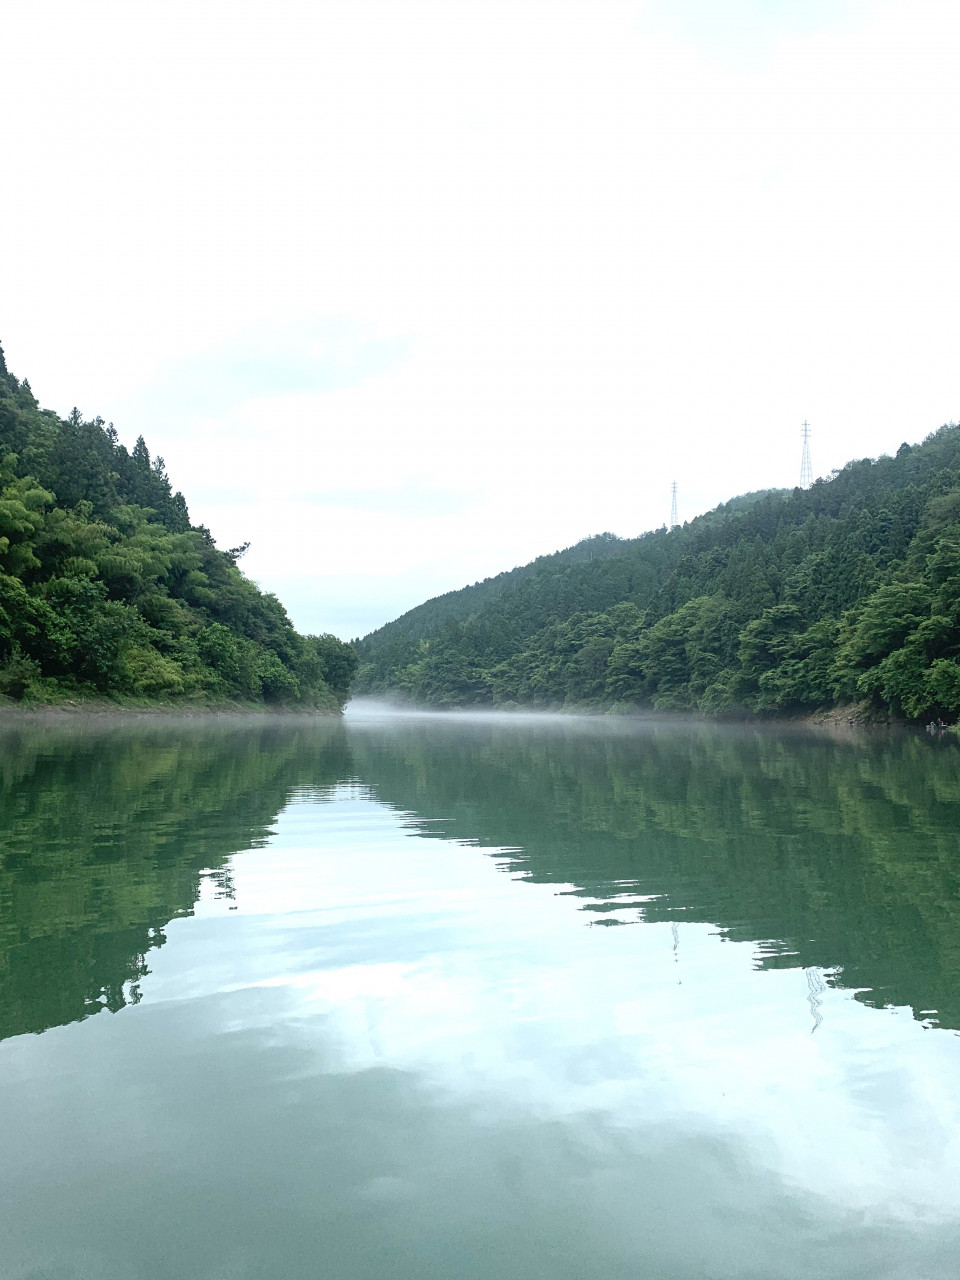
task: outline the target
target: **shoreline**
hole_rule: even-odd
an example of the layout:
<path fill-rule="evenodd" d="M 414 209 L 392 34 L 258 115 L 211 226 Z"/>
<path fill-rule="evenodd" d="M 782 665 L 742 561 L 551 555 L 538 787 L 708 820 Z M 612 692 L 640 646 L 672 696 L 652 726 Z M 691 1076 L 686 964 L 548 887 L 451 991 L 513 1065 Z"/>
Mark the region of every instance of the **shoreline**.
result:
<path fill-rule="evenodd" d="M 476 705 L 460 707 L 432 707 L 408 702 L 387 700 L 368 695 L 360 695 L 349 703 L 357 719 L 379 716 L 457 718 L 517 720 L 528 717 L 577 719 L 597 723 L 646 723 L 708 725 L 747 728 L 775 727 L 834 731 L 852 729 L 899 731 L 928 731 L 926 724 L 901 719 L 862 703 L 850 704 L 791 715 L 744 711 L 740 714 L 711 715 L 693 710 L 666 709 L 589 706 L 503 706 Z M 940 732 L 956 732 L 956 726 L 944 726 Z"/>
<path fill-rule="evenodd" d="M 271 721 L 300 719 L 332 721 L 343 719 L 343 709 L 270 707 L 263 704 L 180 705 L 169 703 L 122 704 L 106 700 L 80 700 L 49 703 L 26 704 L 9 701 L 0 702 L 0 723 L 30 721 L 73 721 L 85 716 L 105 720 L 115 719 L 224 720 L 244 718 Z"/>
<path fill-rule="evenodd" d="M 382 695 L 362 693 L 348 699 L 347 705 L 375 708 L 379 711 L 399 714 L 476 715 L 561 715 L 607 719 L 643 719 L 686 720 L 708 723 L 854 724 L 881 727 L 898 725 L 922 728 L 927 726 L 893 716 L 866 703 L 851 703 L 792 714 L 757 711 L 744 707 L 713 714 L 693 708 L 662 708 L 635 706 L 623 703 L 539 704 L 468 704 L 460 706 L 435 706 Z"/>
<path fill-rule="evenodd" d="M 496 719 L 518 722 L 528 717 L 590 721 L 597 723 L 647 723 L 727 726 L 731 728 L 804 729 L 831 732 L 870 730 L 930 732 L 927 725 L 899 719 L 859 703 L 790 716 L 749 713 L 741 715 L 710 716 L 694 711 L 585 707 L 487 707 L 439 708 L 406 703 L 390 703 L 362 694 L 337 710 L 235 703 L 182 705 L 170 702 L 120 703 L 107 699 L 64 700 L 53 703 L 21 703 L 0 699 L 0 729 L 26 724 L 69 724 L 87 720 L 102 723 L 156 722 L 227 723 L 241 720 L 265 723 L 342 723 L 349 706 L 354 705 L 354 719 L 361 720 L 382 716 L 455 718 Z M 937 734 L 956 736 L 960 731 L 957 726 L 942 726 Z"/>

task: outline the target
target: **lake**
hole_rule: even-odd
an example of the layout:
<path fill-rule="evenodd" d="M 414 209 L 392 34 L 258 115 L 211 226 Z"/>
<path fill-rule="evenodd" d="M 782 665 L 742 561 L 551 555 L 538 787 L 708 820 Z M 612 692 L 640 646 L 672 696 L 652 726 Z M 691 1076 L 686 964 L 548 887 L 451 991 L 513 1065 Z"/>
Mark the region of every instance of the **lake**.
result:
<path fill-rule="evenodd" d="M 923 734 L 569 717 L 395 715 L 355 706 L 341 722 L 291 719 L 4 721 L 0 732 L 0 1275 L 5 1280 L 666 1280 L 956 1277 L 960 1250 L 960 743 Z"/>

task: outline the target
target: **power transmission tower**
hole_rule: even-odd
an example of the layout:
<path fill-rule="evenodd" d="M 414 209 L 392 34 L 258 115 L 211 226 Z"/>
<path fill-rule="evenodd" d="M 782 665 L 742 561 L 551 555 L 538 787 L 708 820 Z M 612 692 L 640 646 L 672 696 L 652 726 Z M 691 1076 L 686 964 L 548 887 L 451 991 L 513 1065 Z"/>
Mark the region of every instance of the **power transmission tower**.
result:
<path fill-rule="evenodd" d="M 677 482 L 673 480 L 672 485 L 671 516 L 670 517 L 670 529 L 679 525 L 677 506 Z"/>
<path fill-rule="evenodd" d="M 805 420 L 802 426 L 802 433 L 803 443 L 801 469 L 800 487 L 806 489 L 810 487 L 813 481 L 811 456 L 809 447 L 810 431 L 809 423 Z"/>

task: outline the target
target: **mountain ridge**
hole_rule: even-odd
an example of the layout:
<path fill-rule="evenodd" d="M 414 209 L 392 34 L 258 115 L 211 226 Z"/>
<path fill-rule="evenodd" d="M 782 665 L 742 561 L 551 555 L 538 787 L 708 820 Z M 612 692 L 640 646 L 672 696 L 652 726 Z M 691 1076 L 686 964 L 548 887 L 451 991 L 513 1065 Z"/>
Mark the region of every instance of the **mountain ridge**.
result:
<path fill-rule="evenodd" d="M 960 427 L 949 423 L 917 445 L 902 444 L 895 457 L 855 460 L 809 488 L 744 494 L 673 530 L 660 529 L 616 544 L 601 559 L 571 564 L 546 556 L 524 567 L 511 591 L 483 601 L 467 616 L 435 619 L 431 629 L 396 621 L 361 640 L 356 692 L 395 695 L 430 706 L 515 706 L 681 710 L 712 714 L 799 714 L 862 700 L 879 712 L 909 719 L 957 717 L 960 698 Z M 462 606 L 473 587 L 459 592 Z"/>
<path fill-rule="evenodd" d="M 356 662 L 354 651 L 333 636 L 298 636 L 279 600 L 245 577 L 236 564 L 246 546 L 221 551 L 205 526 L 192 524 L 183 494 L 173 491 L 162 458 L 152 458 L 142 435 L 128 452 L 111 423 L 84 419 L 76 408 L 65 419 L 39 406 L 28 380 L 12 375 L 0 347 L 0 697 L 19 703 L 40 704 L 92 699 L 168 705 L 265 706 L 337 711 L 342 707 Z"/>

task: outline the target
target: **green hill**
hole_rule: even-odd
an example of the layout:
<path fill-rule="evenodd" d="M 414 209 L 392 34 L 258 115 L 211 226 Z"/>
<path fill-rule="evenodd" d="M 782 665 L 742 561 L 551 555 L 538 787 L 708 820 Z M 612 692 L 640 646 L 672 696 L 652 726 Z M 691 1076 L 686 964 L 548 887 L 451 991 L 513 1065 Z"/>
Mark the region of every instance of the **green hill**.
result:
<path fill-rule="evenodd" d="M 279 601 L 246 578 L 235 563 L 246 547 L 218 551 L 207 528 L 192 525 L 182 494 L 172 492 L 162 458 L 152 458 L 141 436 L 130 453 L 103 419 L 84 421 L 76 408 L 67 419 L 40 408 L 28 382 L 9 373 L 0 348 L 0 696 L 20 701 L 47 702 L 88 697 L 181 704 L 265 704 L 336 710 L 343 704 L 356 661 L 353 650 L 332 636 L 298 636 Z"/>
<path fill-rule="evenodd" d="M 957 719 L 960 694 L 960 428 L 950 424 L 914 447 L 904 444 L 895 456 L 855 461 L 810 488 L 743 496 L 677 529 L 654 531 L 634 540 L 607 540 L 600 558 L 563 553 L 422 606 L 362 640 L 356 692 L 395 694 L 431 706 L 508 706 L 630 708 L 793 714 L 861 700 L 897 717 Z"/>

